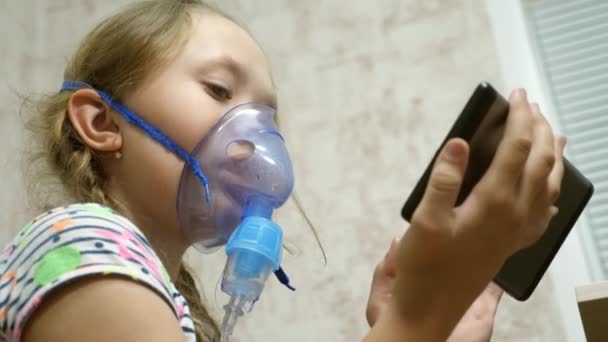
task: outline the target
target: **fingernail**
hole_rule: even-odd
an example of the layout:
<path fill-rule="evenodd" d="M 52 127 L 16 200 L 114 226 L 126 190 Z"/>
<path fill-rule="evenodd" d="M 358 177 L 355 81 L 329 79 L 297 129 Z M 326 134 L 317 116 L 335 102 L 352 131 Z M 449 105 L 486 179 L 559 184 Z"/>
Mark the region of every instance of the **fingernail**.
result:
<path fill-rule="evenodd" d="M 531 107 L 532 112 L 536 114 L 539 113 L 540 113 L 540 108 L 538 104 L 539 103 L 533 103 L 530 105 Z"/>
<path fill-rule="evenodd" d="M 449 160 L 456 161 L 460 160 L 460 159 L 464 153 L 461 144 L 453 142 L 448 142 L 447 146 L 446 147 L 446 156 Z"/>
<path fill-rule="evenodd" d="M 398 242 L 399 242 L 397 238 L 394 238 L 391 242 L 390 248 L 391 250 L 395 248 L 398 244 Z"/>
<path fill-rule="evenodd" d="M 560 135 L 558 139 L 558 142 L 559 148 L 562 154 L 563 154 L 565 147 L 565 146 L 567 142 L 567 138 L 565 136 L 561 135 Z"/>
<path fill-rule="evenodd" d="M 519 89 L 514 90 L 512 94 L 512 98 L 515 100 L 521 100 L 521 99 L 525 98 L 526 94 L 525 90 L 522 88 L 517 88 Z"/>
<path fill-rule="evenodd" d="M 399 243 L 401 238 L 400 236 L 396 236 L 398 237 L 394 237 L 391 242 L 391 245 L 395 245 Z"/>

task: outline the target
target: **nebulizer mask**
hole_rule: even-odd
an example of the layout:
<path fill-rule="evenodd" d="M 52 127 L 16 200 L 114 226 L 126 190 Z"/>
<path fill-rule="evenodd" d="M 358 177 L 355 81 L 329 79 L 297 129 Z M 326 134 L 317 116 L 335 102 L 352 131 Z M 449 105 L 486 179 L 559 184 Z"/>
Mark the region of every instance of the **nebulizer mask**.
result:
<path fill-rule="evenodd" d="M 271 219 L 274 210 L 282 206 L 288 199 L 293 190 L 294 179 L 291 161 L 283 139 L 274 122 L 275 109 L 262 104 L 249 103 L 236 106 L 223 115 L 190 153 L 185 151 L 158 128 L 152 125 L 101 90 L 96 89 L 101 98 L 129 122 L 143 130 L 151 137 L 184 160 L 185 164 L 181 177 L 177 199 L 177 212 L 183 234 L 202 252 L 210 253 L 225 245 L 228 258 L 224 271 L 221 289 L 231 297 L 225 308 L 225 314 L 222 326 L 222 341 L 227 341 L 238 318 L 251 310 L 258 299 L 270 274 L 274 273 L 280 282 L 293 290 L 287 277 L 280 266 L 282 254 L 282 229 Z M 80 81 L 65 81 L 61 91 L 68 91 L 92 87 Z"/>

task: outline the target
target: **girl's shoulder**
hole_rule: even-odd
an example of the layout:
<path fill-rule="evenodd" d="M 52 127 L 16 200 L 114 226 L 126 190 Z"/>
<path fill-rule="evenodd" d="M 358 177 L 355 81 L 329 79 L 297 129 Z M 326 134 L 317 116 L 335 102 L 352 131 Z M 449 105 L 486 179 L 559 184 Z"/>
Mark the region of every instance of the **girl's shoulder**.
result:
<path fill-rule="evenodd" d="M 111 275 L 124 277 L 140 283 L 152 289 L 166 301 L 180 321 L 187 308 L 185 302 L 176 290 L 160 260 L 143 234 L 133 223 L 110 208 L 96 204 L 87 203 L 70 205 L 53 209 L 40 215 L 24 226 L 15 238 L 0 255 L 0 330 L 10 341 L 18 341 L 24 324 L 45 297 L 53 290 L 80 278 Z"/>

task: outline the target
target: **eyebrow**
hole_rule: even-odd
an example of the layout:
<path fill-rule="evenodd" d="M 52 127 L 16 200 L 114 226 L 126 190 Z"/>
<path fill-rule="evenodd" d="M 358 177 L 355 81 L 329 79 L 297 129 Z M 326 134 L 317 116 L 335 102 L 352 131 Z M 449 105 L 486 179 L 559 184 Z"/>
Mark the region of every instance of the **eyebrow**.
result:
<path fill-rule="evenodd" d="M 239 63 L 229 56 L 222 56 L 220 57 L 213 58 L 208 61 L 209 64 L 221 66 L 227 69 L 236 75 L 240 78 L 245 78 L 245 72 L 243 66 Z"/>
<path fill-rule="evenodd" d="M 246 74 L 245 69 L 242 64 L 233 59 L 231 56 L 224 55 L 224 56 L 213 58 L 208 61 L 209 64 L 214 65 L 220 66 L 225 68 L 231 72 L 238 78 L 243 81 L 246 79 Z M 259 97 L 267 104 L 271 106 L 276 109 L 278 109 L 278 101 L 275 92 L 265 92 Z M 273 86 L 273 91 L 275 90 L 274 83 Z"/>

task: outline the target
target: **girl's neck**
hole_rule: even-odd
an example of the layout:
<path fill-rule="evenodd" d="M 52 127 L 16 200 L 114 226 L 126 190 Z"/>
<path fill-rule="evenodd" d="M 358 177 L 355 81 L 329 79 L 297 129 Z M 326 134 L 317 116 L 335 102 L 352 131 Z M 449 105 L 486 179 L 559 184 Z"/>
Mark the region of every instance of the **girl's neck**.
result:
<path fill-rule="evenodd" d="M 115 209 L 122 215 L 131 221 L 144 235 L 151 245 L 167 271 L 172 281 L 175 282 L 182 264 L 182 258 L 189 245 L 181 235 L 178 229 L 171 229 L 165 225 L 159 223 L 150 216 L 137 210 L 134 210 L 123 201 L 113 199 Z"/>

